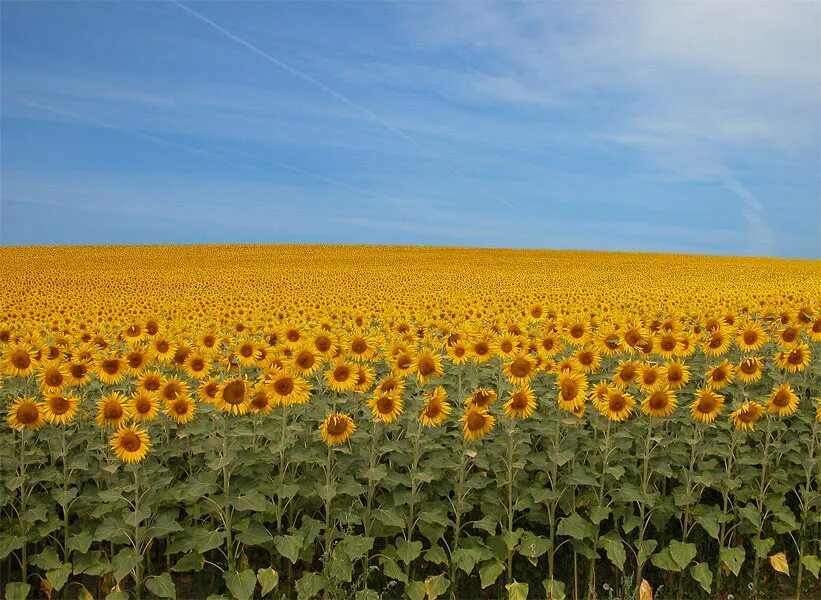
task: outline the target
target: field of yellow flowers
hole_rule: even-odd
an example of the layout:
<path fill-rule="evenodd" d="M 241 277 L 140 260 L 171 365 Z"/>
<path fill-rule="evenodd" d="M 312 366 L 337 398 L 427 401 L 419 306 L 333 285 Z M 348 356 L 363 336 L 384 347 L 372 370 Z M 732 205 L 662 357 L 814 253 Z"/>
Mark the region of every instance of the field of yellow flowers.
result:
<path fill-rule="evenodd" d="M 186 247 L 0 248 L 0 362 L 3 425 L 0 435 L 0 579 L 6 598 L 357 598 L 645 598 L 818 597 L 821 543 L 821 262 L 588 252 L 339 246 L 192 246 Z"/>

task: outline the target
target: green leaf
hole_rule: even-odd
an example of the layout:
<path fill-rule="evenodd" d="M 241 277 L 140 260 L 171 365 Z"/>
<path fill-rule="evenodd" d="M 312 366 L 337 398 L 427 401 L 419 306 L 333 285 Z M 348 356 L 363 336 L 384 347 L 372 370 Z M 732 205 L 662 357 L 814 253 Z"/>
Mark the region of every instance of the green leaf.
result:
<path fill-rule="evenodd" d="M 496 531 L 498 523 L 496 519 L 493 516 L 487 515 L 482 518 L 476 521 L 473 524 L 474 529 L 480 529 L 494 535 Z"/>
<path fill-rule="evenodd" d="M 26 540 L 20 536 L 14 536 L 2 533 L 0 533 L 0 559 L 6 558 L 11 552 L 22 547 Z"/>
<path fill-rule="evenodd" d="M 713 539 L 718 539 L 720 532 L 720 526 L 718 521 L 716 515 L 712 513 L 707 513 L 709 514 L 694 517 L 696 521 Z"/>
<path fill-rule="evenodd" d="M 525 556 L 535 567 L 538 562 L 538 557 L 542 556 L 549 548 L 549 540 L 543 536 L 537 536 L 528 531 L 524 535 L 521 540 L 518 551 L 521 555 Z"/>
<path fill-rule="evenodd" d="M 117 591 L 108 594 L 105 598 L 105 600 L 129 600 L 130 598 L 128 591 Z"/>
<path fill-rule="evenodd" d="M 224 576 L 227 588 L 235 600 L 252 600 L 257 579 L 252 569 L 246 569 L 241 572 L 236 572 L 232 573 L 226 572 Z"/>
<path fill-rule="evenodd" d="M 57 568 L 62 564 L 57 554 L 56 550 L 52 547 L 47 547 L 40 553 L 32 556 L 29 560 L 31 564 L 45 570 Z"/>
<path fill-rule="evenodd" d="M 719 554 L 719 558 L 723 564 L 727 566 L 732 571 L 735 576 L 738 576 L 745 559 L 745 551 L 742 545 L 737 547 L 727 548 L 722 548 Z"/>
<path fill-rule="evenodd" d="M 293 563 L 297 562 L 302 545 L 302 538 L 297 535 L 286 535 L 284 536 L 278 536 L 274 537 L 274 543 L 278 553 L 287 558 Z"/>
<path fill-rule="evenodd" d="M 691 543 L 683 543 L 676 540 L 672 540 L 669 546 L 670 554 L 673 559 L 679 566 L 682 571 L 695 557 L 697 553 L 697 547 Z"/>
<path fill-rule="evenodd" d="M 72 571 L 72 564 L 68 563 L 61 563 L 58 567 L 47 570 L 46 577 L 54 590 L 58 591 L 62 589 Z"/>
<path fill-rule="evenodd" d="M 86 531 L 79 534 L 72 534 L 69 539 L 68 544 L 69 551 L 76 551 L 83 554 L 87 553 L 93 540 L 91 532 Z"/>
<path fill-rule="evenodd" d="M 202 569 L 204 565 L 204 559 L 202 555 L 196 552 L 191 552 L 182 556 L 171 569 L 174 572 L 183 572 L 196 571 Z"/>
<path fill-rule="evenodd" d="M 339 541 L 335 549 L 348 559 L 352 561 L 357 560 L 364 556 L 373 548 L 374 542 L 374 538 L 361 536 L 346 536 Z"/>
<path fill-rule="evenodd" d="M 713 577 L 712 571 L 707 563 L 702 562 L 690 567 L 689 572 L 691 576 L 695 579 L 708 594 L 711 593 L 711 589 Z"/>
<path fill-rule="evenodd" d="M 384 569 L 384 572 L 387 577 L 391 579 L 407 583 L 407 578 L 394 559 L 386 556 L 383 556 L 380 561 Z"/>
<path fill-rule="evenodd" d="M 757 557 L 762 558 L 767 557 L 770 551 L 775 544 L 775 540 L 771 538 L 766 538 L 762 539 L 753 539 L 753 545 Z"/>
<path fill-rule="evenodd" d="M 409 564 L 418 557 L 421 553 L 423 546 L 422 542 L 418 541 L 408 541 L 401 538 L 396 544 L 397 554 L 400 560 L 406 564 Z"/>
<path fill-rule="evenodd" d="M 169 573 L 164 573 L 158 576 L 154 576 L 150 577 L 145 580 L 145 585 L 147 589 L 160 598 L 165 598 L 176 599 L 176 591 L 175 586 Z"/>
<path fill-rule="evenodd" d="M 484 563 L 484 565 L 480 567 L 479 571 L 481 583 L 481 588 L 485 589 L 496 581 L 498 577 L 505 569 L 504 565 L 500 561 L 495 560 Z"/>
<path fill-rule="evenodd" d="M 5 598 L 8 600 L 26 600 L 31 586 L 27 583 L 21 583 L 17 582 L 15 583 L 8 583 L 5 587 Z"/>
<path fill-rule="evenodd" d="M 819 577 L 819 571 L 821 571 L 821 560 L 814 555 L 806 555 L 801 558 L 801 563 L 817 580 Z"/>
<path fill-rule="evenodd" d="M 579 540 L 590 537 L 592 524 L 577 513 L 575 512 L 560 521 L 557 530 L 560 535 L 566 535 Z"/>
<path fill-rule="evenodd" d="M 682 570 L 678 563 L 672 558 L 669 547 L 668 547 L 655 554 L 651 558 L 651 563 L 658 568 L 667 571 L 677 572 Z"/>
<path fill-rule="evenodd" d="M 595 506 L 590 511 L 590 519 L 594 524 L 598 525 L 609 516 L 611 510 L 609 507 Z"/>
<path fill-rule="evenodd" d="M 420 581 L 411 581 L 405 586 L 405 590 L 407 597 L 411 600 L 424 600 L 425 595 L 424 582 Z"/>
<path fill-rule="evenodd" d="M 109 560 L 99 551 L 91 551 L 93 552 L 73 556 L 73 571 L 75 575 L 83 573 L 94 576 L 102 576 L 112 571 L 112 566 Z"/>
<path fill-rule="evenodd" d="M 133 548 L 122 548 L 112 560 L 114 580 L 118 583 L 134 570 L 141 560 L 140 556 L 136 554 Z"/>
<path fill-rule="evenodd" d="M 626 558 L 626 553 L 622 539 L 615 532 L 611 532 L 606 535 L 599 538 L 598 545 L 604 549 L 609 560 L 622 572 Z"/>
<path fill-rule="evenodd" d="M 305 599 L 314 598 L 320 590 L 322 590 L 325 585 L 325 579 L 321 574 L 313 573 L 306 573 L 296 582 L 296 586 L 299 599 Z"/>
<path fill-rule="evenodd" d="M 502 534 L 502 538 L 509 552 L 511 552 L 515 549 L 518 542 L 521 537 L 523 530 L 519 529 L 513 531 L 504 531 Z"/>
<path fill-rule="evenodd" d="M 439 574 L 439 575 L 427 577 L 424 582 L 424 587 L 425 593 L 428 599 L 432 600 L 446 593 L 450 586 L 450 582 L 444 574 Z"/>
<path fill-rule="evenodd" d="M 423 558 L 427 561 L 436 564 L 442 564 L 447 562 L 447 556 L 444 551 L 440 546 L 436 545 L 426 551 Z"/>
<path fill-rule="evenodd" d="M 520 583 L 513 581 L 515 582 L 510 583 L 505 586 L 508 591 L 508 600 L 527 600 L 529 588 L 528 584 L 524 583 Z"/>
<path fill-rule="evenodd" d="M 565 592 L 565 585 L 562 581 L 546 579 L 542 582 L 547 595 L 548 600 L 562 600 L 566 597 Z"/>
<path fill-rule="evenodd" d="M 279 582 L 279 576 L 277 571 L 269 567 L 267 568 L 260 568 L 257 572 L 257 576 L 261 589 L 261 595 L 264 596 L 267 594 L 277 586 Z"/>
<path fill-rule="evenodd" d="M 638 562 L 643 564 L 654 552 L 658 544 L 657 540 L 651 539 L 647 539 L 642 542 L 637 544 L 637 556 Z"/>
<path fill-rule="evenodd" d="M 261 523 L 255 520 L 251 520 L 246 530 L 237 536 L 237 539 L 241 542 L 247 545 L 260 545 L 272 541 L 273 537 L 268 529 Z"/>

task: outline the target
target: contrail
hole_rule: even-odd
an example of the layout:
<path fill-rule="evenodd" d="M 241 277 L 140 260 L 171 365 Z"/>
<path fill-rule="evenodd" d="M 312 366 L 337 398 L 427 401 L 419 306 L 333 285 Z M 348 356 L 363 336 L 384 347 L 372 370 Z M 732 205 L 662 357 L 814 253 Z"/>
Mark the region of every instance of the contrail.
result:
<path fill-rule="evenodd" d="M 203 22 L 230 39 L 249 49 L 273 64 L 306 81 L 321 89 L 349 106 L 361 112 L 380 124 L 385 128 L 413 145 L 422 152 L 426 152 L 425 148 L 419 141 L 403 132 L 375 113 L 313 77 L 285 63 L 251 43 L 233 33 L 197 11 L 186 6 L 177 0 L 168 0 L 173 4 L 197 19 Z M 471 184 L 476 189 L 512 209 L 516 209 L 510 202 L 498 195 L 488 191 L 475 181 L 463 174 L 454 166 L 446 165 L 448 169 Z"/>
<path fill-rule="evenodd" d="M 168 140 L 136 130 L 125 128 L 112 123 L 83 115 L 62 108 L 27 100 L 22 100 L 23 103 L 29 106 L 92 124 L 104 128 L 115 130 L 125 134 L 136 136 L 149 141 L 199 155 L 203 155 L 218 161 L 234 166 L 236 164 L 226 160 L 220 154 Z M 337 186 L 362 193 L 381 200 L 401 205 L 402 201 L 365 188 L 288 164 L 228 149 L 221 149 L 222 152 L 236 155 L 252 160 L 269 163 L 282 169 Z"/>

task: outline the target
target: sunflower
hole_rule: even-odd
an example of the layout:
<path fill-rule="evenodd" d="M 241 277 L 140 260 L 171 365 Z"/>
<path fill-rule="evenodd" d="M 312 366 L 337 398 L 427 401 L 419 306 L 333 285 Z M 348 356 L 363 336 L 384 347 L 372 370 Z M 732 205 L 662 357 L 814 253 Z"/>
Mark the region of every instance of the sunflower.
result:
<path fill-rule="evenodd" d="M 495 418 L 485 409 L 468 406 L 460 420 L 464 423 L 463 430 L 464 438 L 469 441 L 475 440 L 480 438 L 492 430 L 495 425 Z"/>
<path fill-rule="evenodd" d="M 518 354 L 522 346 L 522 340 L 520 336 L 509 333 L 499 336 L 491 343 L 490 347 L 493 354 L 502 357 L 513 357 Z"/>
<path fill-rule="evenodd" d="M 622 351 L 623 341 L 619 331 L 613 324 L 609 324 L 597 330 L 595 342 L 595 347 L 608 356 L 613 356 Z"/>
<path fill-rule="evenodd" d="M 37 366 L 35 358 L 35 351 L 27 345 L 19 344 L 10 345 L 6 350 L 3 363 L 4 373 L 11 376 L 26 377 L 33 373 Z"/>
<path fill-rule="evenodd" d="M 375 387 L 375 395 L 384 394 L 394 394 L 401 396 L 405 389 L 405 383 L 403 378 L 390 374 L 381 380 Z"/>
<path fill-rule="evenodd" d="M 76 387 L 83 387 L 91 381 L 90 372 L 91 374 L 91 366 L 89 362 L 83 361 L 72 361 L 67 364 L 67 369 L 69 377 L 69 385 Z"/>
<path fill-rule="evenodd" d="M 637 379 L 639 375 L 641 366 L 640 364 L 633 360 L 619 360 L 618 366 L 616 368 L 612 379 L 614 384 L 620 388 L 625 389 Z"/>
<path fill-rule="evenodd" d="M 639 374 L 636 382 L 641 389 L 645 391 L 653 390 L 662 385 L 664 382 L 661 371 L 657 365 L 646 363 L 640 367 Z"/>
<path fill-rule="evenodd" d="M 811 341 L 816 342 L 821 342 L 821 316 L 815 318 L 810 327 L 808 333 Z"/>
<path fill-rule="evenodd" d="M 463 403 L 467 406 L 479 409 L 486 409 L 497 400 L 497 392 L 491 389 L 479 388 L 472 393 Z"/>
<path fill-rule="evenodd" d="M 261 354 L 254 341 L 250 339 L 240 340 L 237 345 L 234 353 L 238 362 L 242 367 L 247 368 L 255 366 L 261 355 Z"/>
<path fill-rule="evenodd" d="M 277 401 L 276 401 L 266 385 L 256 384 L 251 391 L 250 400 L 250 412 L 257 414 L 261 414 L 265 415 L 270 413 L 277 404 Z"/>
<path fill-rule="evenodd" d="M 450 360 L 453 365 L 460 365 L 465 363 L 469 357 L 469 352 L 467 344 L 462 340 L 456 340 L 447 346 L 446 351 Z"/>
<path fill-rule="evenodd" d="M 616 421 L 620 422 L 626 420 L 630 415 L 635 405 L 635 401 L 632 395 L 618 388 L 611 388 L 608 392 L 607 396 L 598 408 L 600 413 L 612 421 Z"/>
<path fill-rule="evenodd" d="M 372 386 L 376 376 L 374 368 L 370 365 L 360 363 L 356 365 L 356 381 L 354 391 L 361 393 L 367 392 Z"/>
<path fill-rule="evenodd" d="M 736 368 L 736 373 L 740 381 L 747 383 L 757 381 L 761 378 L 763 370 L 763 361 L 761 357 L 748 357 L 743 359 L 742 359 Z"/>
<path fill-rule="evenodd" d="M 601 405 L 605 402 L 607 396 L 611 389 L 611 385 L 607 381 L 603 380 L 597 383 L 590 395 L 590 397 L 596 409 L 600 410 Z"/>
<path fill-rule="evenodd" d="M 184 371 L 187 376 L 193 379 L 197 379 L 201 380 L 209 376 L 212 366 L 212 361 L 210 357 L 198 350 L 190 352 L 186 358 L 184 366 Z"/>
<path fill-rule="evenodd" d="M 124 357 L 127 372 L 136 375 L 138 375 L 144 371 L 148 365 L 149 358 L 146 350 L 139 346 L 134 346 Z"/>
<path fill-rule="evenodd" d="M 503 367 L 503 372 L 508 381 L 516 385 L 523 385 L 529 382 L 535 374 L 536 370 L 536 365 L 534 360 L 526 352 L 519 352 L 512 357 L 512 360 L 506 361 Z"/>
<path fill-rule="evenodd" d="M 653 417 L 666 417 L 673 413 L 677 407 L 677 402 L 675 392 L 667 388 L 660 388 L 651 391 L 642 403 L 642 411 L 645 415 Z"/>
<path fill-rule="evenodd" d="M 175 422 L 181 425 L 189 423 L 193 420 L 196 410 L 196 406 L 193 400 L 187 395 L 183 395 L 170 402 L 165 402 L 165 414 Z"/>
<path fill-rule="evenodd" d="M 344 348 L 348 358 L 356 362 L 365 362 L 371 360 L 376 354 L 378 349 L 379 341 L 377 337 L 364 331 L 354 331 L 346 338 L 346 342 Z"/>
<path fill-rule="evenodd" d="M 331 364 L 331 368 L 324 372 L 324 376 L 331 390 L 338 392 L 348 392 L 354 390 L 357 380 L 356 365 L 344 360 L 336 359 Z"/>
<path fill-rule="evenodd" d="M 176 345 L 168 336 L 160 335 L 151 340 L 149 349 L 152 354 L 154 359 L 162 363 L 169 363 L 173 358 L 177 349 Z"/>
<path fill-rule="evenodd" d="M 529 384 L 526 383 L 517 390 L 511 392 L 509 397 L 504 406 L 504 412 L 508 418 L 528 419 L 535 412 L 537 405 L 535 395 Z"/>
<path fill-rule="evenodd" d="M 145 459 L 151 447 L 151 444 L 147 432 L 135 425 L 125 427 L 120 427 L 110 440 L 109 444 L 117 457 L 124 462 L 129 463 L 138 463 Z"/>
<path fill-rule="evenodd" d="M 591 347 L 586 347 L 578 350 L 572 355 L 572 359 L 577 367 L 573 370 L 588 374 L 599 372 L 601 365 L 601 357 L 597 351 Z"/>
<path fill-rule="evenodd" d="M 208 380 L 201 383 L 198 389 L 198 396 L 203 403 L 215 403 L 218 395 L 220 386 L 218 380 Z"/>
<path fill-rule="evenodd" d="M 451 406 L 447 401 L 447 395 L 446 391 L 443 387 L 439 386 L 426 393 L 426 401 L 421 410 L 419 416 L 419 420 L 423 426 L 430 427 L 438 426 L 444 422 L 450 414 L 452 410 Z"/>
<path fill-rule="evenodd" d="M 220 410 L 235 415 L 242 415 L 249 411 L 250 405 L 250 389 L 246 380 L 242 377 L 235 377 L 225 381 L 219 386 L 219 390 L 215 402 L 216 407 Z"/>
<path fill-rule="evenodd" d="M 570 344 L 578 346 L 584 345 L 588 340 L 590 336 L 590 324 L 588 320 L 580 317 L 565 322 L 564 331 L 565 338 Z"/>
<path fill-rule="evenodd" d="M 147 337 L 144 326 L 140 322 L 135 322 L 130 325 L 123 328 L 121 335 L 122 339 L 130 346 L 139 343 Z"/>
<path fill-rule="evenodd" d="M 711 423 L 716 418 L 723 408 L 725 401 L 723 396 L 717 393 L 709 387 L 705 387 L 697 390 L 695 395 L 695 399 L 690 407 L 692 416 L 697 420 L 703 423 Z"/>
<path fill-rule="evenodd" d="M 127 411 L 135 422 L 141 422 L 154 420 L 158 413 L 158 402 L 154 395 L 138 390 L 131 395 L 125 405 Z"/>
<path fill-rule="evenodd" d="M 174 367 L 179 368 L 184 366 L 187 358 L 192 351 L 191 347 L 185 342 L 180 342 L 178 345 L 173 357 L 172 358 L 171 363 Z"/>
<path fill-rule="evenodd" d="M 546 332 L 541 335 L 537 342 L 538 346 L 538 353 L 545 358 L 550 358 L 554 356 L 562 350 L 563 345 L 559 336 L 556 332 Z"/>
<path fill-rule="evenodd" d="M 576 408 L 585 403 L 586 394 L 588 386 L 587 378 L 582 374 L 566 371 L 562 371 L 556 381 L 555 384 L 558 389 L 557 402 L 560 409 L 571 412 Z"/>
<path fill-rule="evenodd" d="M 188 384 L 177 377 L 173 377 L 165 381 L 157 392 L 158 396 L 166 403 L 170 403 L 175 401 L 180 398 L 188 398 L 190 395 L 190 389 Z"/>
<path fill-rule="evenodd" d="M 318 370 L 322 363 L 322 355 L 317 353 L 309 346 L 305 345 L 295 350 L 291 362 L 291 368 L 298 374 L 302 376 L 309 376 Z"/>
<path fill-rule="evenodd" d="M 640 344 L 642 344 L 647 337 L 647 333 L 642 324 L 636 322 L 626 323 L 622 338 L 625 345 L 629 352 L 634 353 Z"/>
<path fill-rule="evenodd" d="M 381 393 L 370 399 L 367 403 L 371 410 L 373 419 L 382 421 L 386 423 L 390 423 L 396 420 L 403 410 L 403 403 L 401 397 L 392 393 Z"/>
<path fill-rule="evenodd" d="M 736 342 L 740 349 L 744 352 L 753 352 L 759 350 L 767 341 L 768 337 L 763 328 L 757 321 L 747 320 L 739 326 Z"/>
<path fill-rule="evenodd" d="M 199 334 L 196 340 L 197 346 L 201 353 L 208 354 L 213 354 L 219 352 L 221 341 L 219 335 L 215 329 L 207 329 Z"/>
<path fill-rule="evenodd" d="M 764 411 L 762 405 L 757 402 L 752 401 L 748 401 L 730 415 L 736 429 L 747 431 L 753 431 L 755 428 L 755 422 L 760 418 Z"/>
<path fill-rule="evenodd" d="M 702 349 L 708 356 L 715 357 L 721 356 L 726 353 L 729 348 L 731 341 L 729 334 L 720 327 L 709 330 L 706 338 L 702 343 Z"/>
<path fill-rule="evenodd" d="M 667 387 L 674 390 L 686 387 L 689 382 L 691 374 L 688 366 L 684 363 L 678 360 L 673 360 L 661 369 L 661 377 L 666 383 Z"/>
<path fill-rule="evenodd" d="M 493 356 L 490 342 L 487 336 L 484 335 L 477 339 L 470 344 L 470 358 L 475 362 L 481 364 L 488 362 L 491 358 Z"/>
<path fill-rule="evenodd" d="M 58 361 L 51 360 L 41 364 L 40 370 L 37 376 L 41 389 L 44 394 L 49 394 L 58 393 L 70 383 L 70 377 L 66 365 Z"/>
<path fill-rule="evenodd" d="M 297 326 L 289 326 L 284 327 L 282 331 L 282 342 L 287 347 L 292 349 L 297 347 L 303 343 L 304 341 L 305 334 L 301 328 Z"/>
<path fill-rule="evenodd" d="M 328 446 L 339 445 L 346 443 L 356 430 L 356 426 L 353 420 L 349 415 L 338 413 L 328 415 L 320 425 L 319 429 L 323 440 Z"/>
<path fill-rule="evenodd" d="M 129 419 L 130 415 L 126 406 L 126 400 L 124 396 L 118 392 L 114 392 L 103 397 L 98 401 L 96 406 L 98 411 L 96 421 L 99 426 L 117 428 L 124 424 Z"/>
<path fill-rule="evenodd" d="M 790 384 L 785 383 L 774 388 L 768 397 L 766 404 L 768 412 L 776 414 L 781 417 L 788 416 L 798 411 L 799 399 L 793 390 Z"/>
<path fill-rule="evenodd" d="M 732 382 L 735 375 L 735 370 L 732 364 L 726 358 L 722 362 L 710 367 L 705 374 L 706 385 L 712 389 L 719 390 Z"/>
<path fill-rule="evenodd" d="M 56 393 L 46 395 L 42 405 L 44 416 L 47 422 L 56 425 L 62 425 L 71 421 L 76 415 L 79 409 L 79 404 L 80 400 L 75 396 L 69 393 L 67 394 Z"/>
<path fill-rule="evenodd" d="M 787 370 L 789 372 L 803 372 L 810 363 L 811 359 L 810 347 L 806 344 L 796 344 L 790 349 L 777 352 L 775 356 L 775 361 L 779 368 Z"/>
<path fill-rule="evenodd" d="M 94 371 L 99 381 L 105 384 L 112 385 L 118 384 L 125 378 L 127 369 L 127 363 L 120 357 L 116 355 L 110 355 L 99 358 L 96 364 Z"/>
<path fill-rule="evenodd" d="M 442 365 L 442 358 L 440 354 L 436 353 L 429 349 L 425 349 L 417 355 L 414 361 L 414 365 L 412 371 L 415 371 L 420 384 L 425 384 L 432 378 L 441 377 L 444 373 Z"/>
<path fill-rule="evenodd" d="M 154 371 L 146 371 L 137 379 L 136 386 L 137 391 L 141 391 L 149 394 L 153 394 L 159 391 L 166 382 L 165 377 L 160 372 Z"/>
<path fill-rule="evenodd" d="M 310 338 L 308 343 L 310 347 L 313 347 L 315 351 L 325 358 L 329 358 L 335 354 L 338 348 L 338 345 L 334 338 L 335 336 L 328 331 L 323 329 L 317 329 Z"/>
<path fill-rule="evenodd" d="M 778 331 L 776 338 L 777 343 L 784 349 L 788 349 L 801 340 L 800 334 L 801 330 L 797 325 L 789 324 Z"/>
<path fill-rule="evenodd" d="M 10 427 L 21 431 L 24 429 L 37 430 L 45 423 L 43 407 L 37 403 L 35 399 L 30 397 L 21 397 L 10 406 L 7 418 L 7 422 Z"/>
<path fill-rule="evenodd" d="M 653 339 L 653 345 L 655 353 L 663 357 L 664 359 L 669 360 L 677 353 L 679 346 L 678 337 L 674 331 L 667 331 L 657 335 Z"/>
<path fill-rule="evenodd" d="M 270 393 L 273 400 L 277 405 L 288 406 L 307 403 L 310 397 L 311 389 L 307 381 L 301 377 L 284 370 L 274 368 L 267 373 L 265 379 L 265 384 Z"/>

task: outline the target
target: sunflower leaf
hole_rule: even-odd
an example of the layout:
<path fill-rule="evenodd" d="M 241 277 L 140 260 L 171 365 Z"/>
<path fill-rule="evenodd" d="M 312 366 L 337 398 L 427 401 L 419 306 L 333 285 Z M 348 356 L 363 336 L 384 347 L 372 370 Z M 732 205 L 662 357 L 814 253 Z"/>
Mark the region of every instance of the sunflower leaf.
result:
<path fill-rule="evenodd" d="M 690 567 L 689 572 L 691 576 L 695 579 L 708 594 L 711 593 L 711 588 L 713 579 L 713 575 L 708 564 L 704 562 L 702 562 Z"/>

